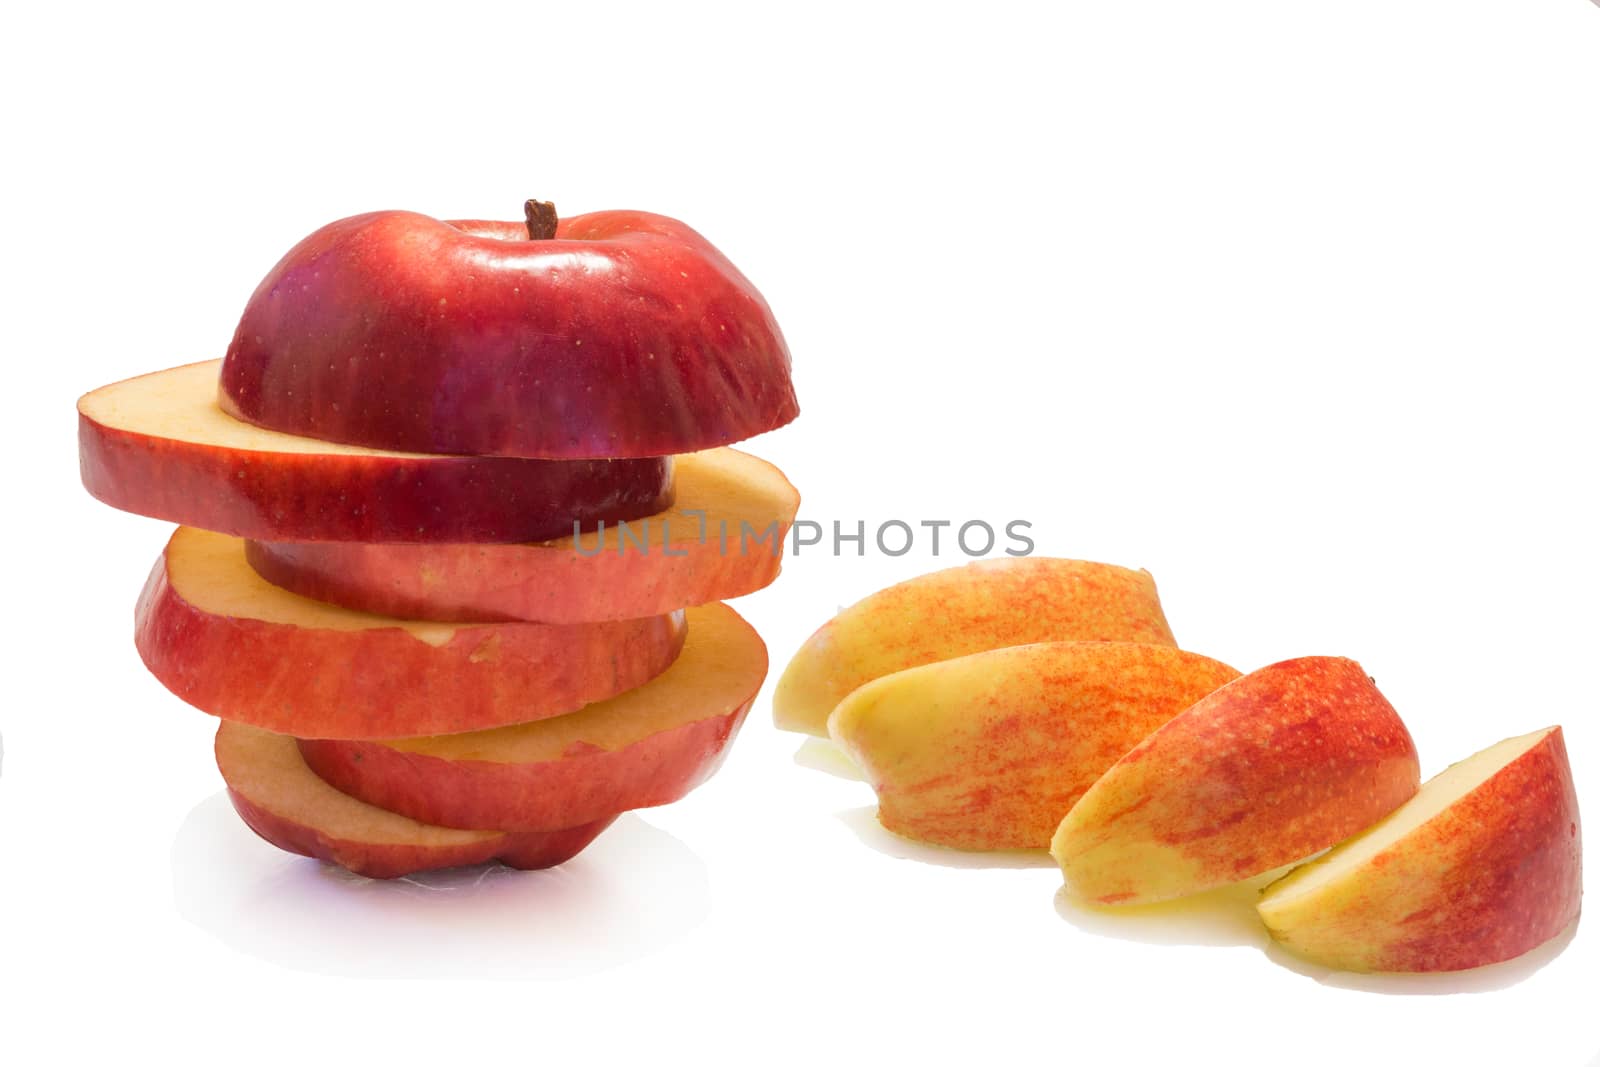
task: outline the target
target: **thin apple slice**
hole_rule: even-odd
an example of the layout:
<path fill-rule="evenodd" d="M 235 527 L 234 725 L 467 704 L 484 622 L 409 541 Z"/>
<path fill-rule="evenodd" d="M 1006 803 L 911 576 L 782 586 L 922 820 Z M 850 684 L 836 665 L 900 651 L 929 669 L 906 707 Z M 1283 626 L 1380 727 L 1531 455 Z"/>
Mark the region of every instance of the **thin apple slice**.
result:
<path fill-rule="evenodd" d="M 1257 911 L 1275 939 L 1297 955 L 1333 968 L 1362 972 L 1428 972 L 1462 970 L 1515 958 L 1560 934 L 1579 915 L 1582 891 L 1581 833 L 1577 797 L 1560 727 L 1553 727 L 1503 741 L 1451 767 L 1427 782 L 1416 796 L 1374 826 L 1267 887 Z"/>
<path fill-rule="evenodd" d="M 216 405 L 219 360 L 169 369 L 105 386 L 83 396 L 78 403 L 81 477 L 90 494 L 113 507 L 173 522 L 262 539 L 404 542 L 518 542 L 571 535 L 575 522 L 588 529 L 598 520 L 638 519 L 672 504 L 671 457 L 610 461 L 559 461 L 410 454 L 329 443 L 267 430 L 230 417 Z"/>
<path fill-rule="evenodd" d="M 302 740 L 299 746 L 309 765 L 330 784 L 366 802 L 436 825 L 511 830 L 536 830 L 580 824 L 619 811 L 675 801 L 715 771 L 766 677 L 767 653 L 759 635 L 729 607 L 718 604 L 688 610 L 688 636 L 680 656 L 664 673 L 641 687 L 565 716 L 493 730 L 400 741 Z"/>
<path fill-rule="evenodd" d="M 744 595 L 768 585 L 780 572 L 783 542 L 799 503 L 799 495 L 775 466 L 730 448 L 676 457 L 676 505 L 661 514 L 551 542 L 517 545 L 455 544 L 400 545 L 251 541 L 246 550 L 251 565 L 271 582 L 303 594 L 351 608 L 408 618 L 453 621 L 530 620 L 563 623 L 642 617 Z"/>
<path fill-rule="evenodd" d="M 136 609 L 136 644 L 149 670 L 181 699 L 219 717 L 301 737 L 399 737 L 485 728 L 562 714 L 643 684 L 666 669 L 680 650 L 685 632 L 682 613 L 640 619 L 565 626 L 525 623 L 458 625 L 400 620 L 355 612 L 296 595 L 266 582 L 247 565 L 241 539 L 180 526 L 154 568 Z"/>
<path fill-rule="evenodd" d="M 1420 776 L 1415 746 L 1402 721 L 1357 662 L 1336 657 L 1310 657 L 1274 664 L 1224 685 L 1151 734 L 1111 767 L 1065 815 L 1050 846 L 1071 894 L 1104 904 L 1157 902 L 1248 879 L 1326 849 L 1392 811 L 1416 793 Z"/>
<path fill-rule="evenodd" d="M 498 862 L 521 869 L 543 869 L 573 858 L 615 819 L 615 814 L 600 817 L 584 825 L 538 833 L 512 833 L 444 828 L 428 825 L 358 801 L 326 784 L 308 768 L 291 738 L 236 723 L 221 723 L 215 742 L 216 759 L 234 807 L 246 824 L 266 841 L 289 852 L 320 859 L 372 878 L 392 878 L 427 870 Z"/>
<path fill-rule="evenodd" d="M 868 683 L 846 697 L 829 717 L 829 734 L 859 765 L 879 797 L 879 822 L 894 833 L 930 843 L 969 850 L 1046 849 L 1063 816 L 1104 771 L 1155 729 L 1240 674 L 1216 660 L 1170 647 L 1122 642 L 1036 643 L 994 650 L 898 672 Z"/>
<path fill-rule="evenodd" d="M 926 574 L 880 591 L 845 609 L 815 632 L 788 664 L 774 694 L 774 721 L 779 728 L 827 737 L 827 717 L 844 697 L 863 684 L 900 670 L 1008 646 L 1051 641 L 1112 640 L 1175 646 L 1151 574 L 1101 563 L 1039 557 L 984 561 Z"/>

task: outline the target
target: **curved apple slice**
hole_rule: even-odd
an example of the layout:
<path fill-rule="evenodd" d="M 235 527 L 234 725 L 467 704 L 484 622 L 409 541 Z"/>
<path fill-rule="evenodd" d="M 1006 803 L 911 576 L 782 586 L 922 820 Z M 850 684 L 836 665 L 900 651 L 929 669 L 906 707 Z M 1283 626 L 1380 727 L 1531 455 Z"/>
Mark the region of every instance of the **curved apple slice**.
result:
<path fill-rule="evenodd" d="M 1374 826 L 1267 887 L 1257 907 L 1273 938 L 1296 954 L 1329 967 L 1360 972 L 1426 972 L 1463 970 L 1515 958 L 1560 934 L 1579 914 L 1582 891 L 1581 833 L 1577 797 L 1560 727 L 1553 727 L 1501 742 L 1429 779 L 1416 796 Z"/>
<path fill-rule="evenodd" d="M 226 721 L 220 725 L 215 744 L 216 760 L 237 813 L 260 837 L 283 850 L 329 862 L 370 878 L 393 878 L 423 871 L 498 861 L 519 869 L 543 869 L 573 858 L 616 818 L 611 814 L 581 826 L 538 833 L 516 833 L 453 829 L 427 825 L 361 802 L 327 785 L 306 766 L 292 738 Z"/>
<path fill-rule="evenodd" d="M 1065 815 L 1050 845 L 1071 894 L 1104 904 L 1157 902 L 1248 879 L 1326 849 L 1392 811 L 1416 792 L 1420 776 L 1415 746 L 1402 721 L 1357 662 L 1343 658 L 1310 657 L 1277 663 L 1222 686 L 1154 732 L 1111 767 Z"/>
<path fill-rule="evenodd" d="M 858 763 L 879 797 L 879 821 L 892 832 L 934 844 L 970 850 L 1045 849 L 1064 815 L 1102 773 L 1150 733 L 1240 673 L 1219 661 L 1170 647 L 1122 642 L 1035 643 L 989 651 L 898 672 L 869 683 L 847 696 L 829 717 L 830 736 Z"/>
<path fill-rule="evenodd" d="M 751 283 L 701 235 L 677 220 L 642 212 L 610 210 L 561 220 L 552 239 L 529 240 L 530 227 L 512 223 L 447 222 L 406 211 L 379 211 L 329 223 L 293 247 L 257 287 L 244 311 L 222 367 L 219 401 L 230 414 L 259 425 L 316 438 L 415 451 L 560 459 L 650 457 L 716 448 L 781 426 L 798 415 L 787 346 L 765 301 Z"/>
<path fill-rule="evenodd" d="M 879 591 L 844 610 L 816 631 L 793 657 L 778 682 L 773 701 L 775 724 L 780 728 L 826 737 L 828 716 L 842 699 L 859 686 L 893 672 L 983 651 L 1035 642 L 1109 640 L 1175 646 L 1151 574 L 1101 563 L 1038 557 L 991 560 L 929 573 Z"/>
<path fill-rule="evenodd" d="M 552 542 L 517 545 L 380 545 L 349 543 L 249 542 L 245 549 L 250 564 L 269 581 L 301 594 L 356 609 L 407 618 L 446 621 L 532 620 L 565 623 L 643 617 L 744 595 L 769 585 L 781 570 L 783 542 L 799 503 L 799 495 L 775 466 L 730 448 L 677 457 L 675 506 L 660 514 Z"/>
<path fill-rule="evenodd" d="M 88 491 L 103 502 L 126 511 L 236 535 L 267 539 L 403 542 L 516 542 L 571 535 L 575 522 L 590 528 L 598 520 L 636 519 L 660 511 L 672 503 L 671 457 L 617 461 L 554 461 L 410 454 L 339 445 L 263 429 L 227 416 L 215 403 L 219 360 L 169 369 L 105 386 L 78 401 L 81 478 Z"/>
<path fill-rule="evenodd" d="M 663 804 L 678 799 L 713 773 L 744 719 L 764 679 L 767 666 L 766 648 L 752 627 L 724 604 L 689 609 L 688 636 L 681 655 L 663 674 L 639 688 L 568 715 L 500 729 L 402 741 L 370 742 L 302 740 L 299 746 L 308 764 L 331 785 L 371 804 L 437 825 L 530 831 L 578 824 L 618 811 Z"/>
<path fill-rule="evenodd" d="M 562 714 L 643 684 L 670 666 L 684 641 L 683 614 L 559 627 L 528 622 L 458 625 L 401 620 L 354 612 L 299 596 L 266 582 L 245 563 L 242 540 L 182 526 L 173 535 L 142 593 L 136 611 L 136 643 L 147 667 L 176 695 L 212 715 L 299 737 L 396 737 L 485 728 Z"/>

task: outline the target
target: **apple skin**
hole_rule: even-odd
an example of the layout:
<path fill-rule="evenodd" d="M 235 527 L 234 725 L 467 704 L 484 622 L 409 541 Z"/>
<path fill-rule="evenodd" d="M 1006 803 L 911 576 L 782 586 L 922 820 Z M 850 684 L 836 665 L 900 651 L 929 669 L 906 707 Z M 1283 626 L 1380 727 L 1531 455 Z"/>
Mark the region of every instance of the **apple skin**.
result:
<path fill-rule="evenodd" d="M 830 737 L 856 761 L 879 797 L 879 821 L 891 832 L 928 843 L 968 850 L 1046 849 L 1064 814 L 1101 774 L 1147 735 L 1220 686 L 1240 676 L 1238 670 L 1203 656 L 1164 646 L 1123 642 L 1058 642 L 1002 648 L 897 672 L 860 687 L 842 701 L 829 718 Z"/>
<path fill-rule="evenodd" d="M 775 466 L 731 448 L 676 457 L 677 500 L 673 507 L 630 526 L 630 538 L 650 538 L 641 549 L 638 540 L 623 540 L 617 525 L 545 542 L 519 545 L 318 543 L 249 541 L 245 550 L 251 567 L 272 583 L 310 597 L 359 610 L 405 618 L 455 622 L 527 620 L 562 624 L 643 617 L 745 595 L 769 585 L 781 570 L 784 539 L 798 508 L 799 495 Z M 776 529 L 776 554 L 764 543 L 740 543 L 741 523 L 759 531 Z M 725 552 L 719 531 L 730 531 Z"/>
<path fill-rule="evenodd" d="M 1297 870 L 1266 889 L 1259 910 L 1274 939 L 1295 954 L 1336 969 L 1363 972 L 1415 973 L 1465 970 L 1514 958 L 1561 934 L 1580 914 L 1582 891 L 1581 829 L 1577 797 L 1562 733 L 1558 726 L 1489 779 L 1362 866 L 1358 875 L 1289 907 L 1272 904 L 1275 889 L 1291 882 Z"/>
<path fill-rule="evenodd" d="M 1357 662 L 1337 657 L 1305 657 L 1268 666 L 1224 685 L 1154 732 L 1111 767 L 1065 815 L 1050 846 L 1071 895 L 1101 904 L 1154 903 L 1245 880 L 1326 849 L 1388 814 L 1416 793 L 1421 778 L 1415 746 L 1402 721 Z"/>
<path fill-rule="evenodd" d="M 291 738 L 224 722 L 216 739 L 216 757 L 235 811 L 258 836 L 285 851 L 325 861 L 374 879 L 390 879 L 430 870 L 476 865 L 496 861 L 515 868 L 532 870 L 552 867 L 572 859 L 616 819 L 612 814 L 584 825 L 533 834 L 448 829 L 430 826 L 363 804 L 322 783 L 301 761 Z"/>
<path fill-rule="evenodd" d="M 118 383 L 85 396 L 79 403 L 79 452 L 82 483 L 94 497 L 120 510 L 236 535 L 273 540 L 360 542 L 515 542 L 570 536 L 576 522 L 589 529 L 599 520 L 639 519 L 668 507 L 673 501 L 672 460 L 556 461 L 371 452 L 332 445 L 317 451 L 294 450 L 305 442 L 239 423 L 214 410 L 217 360 Z M 97 400 L 124 386 L 141 386 L 162 375 L 183 379 L 228 439 L 192 440 L 164 434 L 158 411 L 150 417 L 117 425 L 99 410 Z"/>
<path fill-rule="evenodd" d="M 309 437 L 405 451 L 563 459 L 652 457 L 719 447 L 782 426 L 798 415 L 787 346 L 763 297 L 705 238 L 677 220 L 632 210 L 598 212 L 561 220 L 553 240 L 531 240 L 520 223 L 445 222 L 412 212 L 380 211 L 335 221 L 302 240 L 271 270 L 249 300 L 225 357 L 218 391 L 222 409 L 250 423 Z"/>
<path fill-rule="evenodd" d="M 301 757 L 326 782 L 361 801 L 437 826 L 532 831 L 578 825 L 616 812 L 666 804 L 682 797 L 717 771 L 765 679 L 768 654 L 758 634 L 729 607 L 719 604 L 688 610 L 688 637 L 678 660 L 665 672 L 640 688 L 565 716 L 493 730 L 406 741 L 301 740 Z"/>
<path fill-rule="evenodd" d="M 242 541 L 181 526 L 154 567 L 136 608 L 135 643 L 148 669 L 174 694 L 208 714 L 295 736 L 358 738 L 415 736 L 485 728 L 563 714 L 643 684 L 668 668 L 684 641 L 683 614 L 571 626 L 519 622 L 453 626 L 356 614 L 275 588 L 255 574 L 244 561 Z"/>
<path fill-rule="evenodd" d="M 1038 642 L 1105 639 L 1175 646 L 1151 574 L 1102 563 L 1044 557 L 987 560 L 928 573 L 883 589 L 848 607 L 818 629 L 792 658 L 778 681 L 773 700 L 774 722 L 780 728 L 827 738 L 828 716 L 849 693 L 865 683 L 900 670 L 998 648 Z"/>

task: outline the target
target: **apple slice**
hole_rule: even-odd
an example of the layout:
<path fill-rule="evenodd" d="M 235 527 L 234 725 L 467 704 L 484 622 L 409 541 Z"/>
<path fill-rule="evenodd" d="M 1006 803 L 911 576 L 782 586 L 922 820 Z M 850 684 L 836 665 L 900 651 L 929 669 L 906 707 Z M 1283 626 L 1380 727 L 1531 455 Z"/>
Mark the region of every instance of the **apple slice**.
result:
<path fill-rule="evenodd" d="M 215 756 L 233 804 L 245 823 L 266 841 L 289 852 L 320 859 L 372 878 L 393 878 L 422 871 L 497 861 L 520 869 L 543 869 L 573 858 L 615 819 L 615 815 L 602 816 L 584 825 L 546 832 L 526 833 L 453 829 L 432 826 L 365 804 L 327 785 L 306 766 L 292 738 L 235 723 L 223 722 L 216 737 Z"/>
<path fill-rule="evenodd" d="M 80 467 L 83 484 L 93 496 L 118 509 L 240 536 L 311 541 L 516 542 L 571 535 L 575 522 L 587 528 L 599 520 L 637 519 L 672 504 L 671 457 L 617 461 L 551 461 L 410 454 L 339 445 L 258 428 L 225 415 L 215 401 L 220 360 L 169 369 L 109 385 L 84 395 L 78 402 Z"/>
<path fill-rule="evenodd" d="M 777 727 L 826 737 L 828 716 L 844 697 L 863 684 L 896 671 L 1003 647 L 1046 641 L 1108 640 L 1175 645 L 1150 574 L 1101 563 L 1040 557 L 990 560 L 930 573 L 884 589 L 854 604 L 818 629 L 792 659 L 778 682 L 773 700 Z"/>
<path fill-rule="evenodd" d="M 300 542 L 249 542 L 245 551 L 252 567 L 273 583 L 306 595 L 355 609 L 408 618 L 447 621 L 492 621 L 518 619 L 565 623 L 641 617 L 748 594 L 769 584 L 780 571 L 784 538 L 798 508 L 799 496 L 777 467 L 730 448 L 677 457 L 675 507 L 658 515 L 552 542 L 518 545 L 389 545 Z"/>
<path fill-rule="evenodd" d="M 723 446 L 785 424 L 798 415 L 787 346 L 766 303 L 752 284 L 702 236 L 678 220 L 636 211 L 599 212 L 556 221 L 553 206 L 529 201 L 527 223 L 446 222 L 408 211 L 378 211 L 332 222 L 303 239 L 267 274 L 246 305 L 223 364 L 219 400 L 228 412 L 258 425 L 324 439 L 417 451 L 566 459 L 662 456 Z"/>
<path fill-rule="evenodd" d="M 681 797 L 715 771 L 763 682 L 767 667 L 767 651 L 757 633 L 729 607 L 718 604 L 688 610 L 688 637 L 679 658 L 661 675 L 641 687 L 567 715 L 499 729 L 401 741 L 302 740 L 299 747 L 307 762 L 328 783 L 366 802 L 436 825 L 511 830 L 536 830 L 575 825 L 628 809 L 665 804 Z"/>
<path fill-rule="evenodd" d="M 1036 643 L 994 650 L 897 672 L 857 688 L 829 716 L 829 734 L 859 765 L 878 795 L 880 823 L 897 834 L 935 844 L 970 850 L 1046 849 L 1063 816 L 1102 773 L 1151 732 L 1220 686 L 1240 676 L 1237 670 L 1206 657 L 1169 647 L 1121 642 Z"/>
<path fill-rule="evenodd" d="M 136 611 L 136 643 L 146 665 L 176 696 L 219 717 L 301 737 L 396 737 L 485 728 L 562 714 L 645 683 L 666 669 L 681 648 L 684 632 L 683 614 L 566 626 L 525 623 L 457 625 L 400 620 L 355 612 L 302 597 L 267 583 L 245 563 L 242 540 L 183 526 L 174 533 L 142 593 Z"/>
<path fill-rule="evenodd" d="M 1162 726 L 1114 764 L 1065 815 L 1050 846 L 1071 894 L 1103 904 L 1157 902 L 1248 879 L 1328 848 L 1397 808 L 1416 792 L 1420 776 L 1415 746 L 1402 721 L 1357 662 L 1344 658 L 1310 657 L 1270 665 L 1223 686 Z"/>
<path fill-rule="evenodd" d="M 1581 837 L 1577 798 L 1561 730 L 1555 726 L 1501 742 L 1435 776 L 1408 802 L 1369 829 L 1267 887 L 1257 908 L 1274 939 L 1296 954 L 1334 969 L 1364 972 L 1427 972 L 1463 970 L 1514 958 L 1557 936 L 1579 915 L 1582 887 Z"/>

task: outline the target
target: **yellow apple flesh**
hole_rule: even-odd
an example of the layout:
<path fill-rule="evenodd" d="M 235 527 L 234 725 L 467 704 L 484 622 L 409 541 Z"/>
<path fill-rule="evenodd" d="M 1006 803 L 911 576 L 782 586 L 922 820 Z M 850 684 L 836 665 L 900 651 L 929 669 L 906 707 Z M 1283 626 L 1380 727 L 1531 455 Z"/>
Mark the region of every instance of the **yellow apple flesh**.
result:
<path fill-rule="evenodd" d="M 879 822 L 894 833 L 930 843 L 968 850 L 1046 849 L 1063 816 L 1102 773 L 1148 734 L 1215 689 L 1239 676 L 1239 671 L 1206 657 L 1169 647 L 1122 642 L 1056 642 L 1002 648 L 897 672 L 861 686 L 842 701 L 829 718 L 830 736 L 856 761 L 879 796 Z"/>

